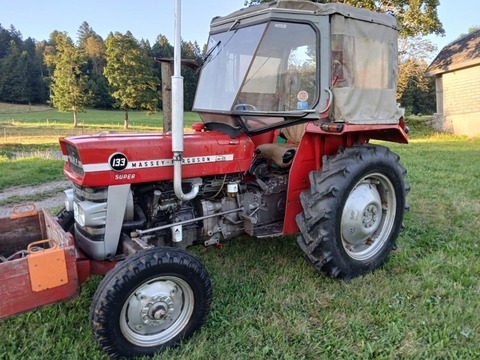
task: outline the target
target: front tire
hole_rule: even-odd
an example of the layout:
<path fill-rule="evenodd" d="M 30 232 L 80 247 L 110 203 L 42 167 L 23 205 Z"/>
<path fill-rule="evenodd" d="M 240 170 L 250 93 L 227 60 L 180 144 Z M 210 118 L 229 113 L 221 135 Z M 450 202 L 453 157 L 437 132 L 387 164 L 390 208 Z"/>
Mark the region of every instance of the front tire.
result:
<path fill-rule="evenodd" d="M 174 248 L 152 248 L 130 256 L 107 274 L 98 287 L 92 302 L 90 317 L 93 333 L 103 350 L 113 357 L 151 356 L 166 349 L 189 337 L 202 326 L 208 316 L 212 299 L 212 291 L 208 273 L 200 262 L 193 256 L 182 250 Z"/>
<path fill-rule="evenodd" d="M 391 250 L 395 248 L 396 240 L 402 227 L 403 216 L 406 206 L 405 198 L 409 189 L 404 180 L 407 171 L 399 164 L 399 157 L 383 146 L 364 144 L 341 150 L 334 156 L 324 156 L 322 170 L 310 173 L 310 190 L 301 194 L 300 199 L 304 211 L 296 217 L 301 233 L 297 240 L 310 263 L 319 271 L 333 277 L 339 277 L 345 280 L 375 270 L 386 261 Z"/>

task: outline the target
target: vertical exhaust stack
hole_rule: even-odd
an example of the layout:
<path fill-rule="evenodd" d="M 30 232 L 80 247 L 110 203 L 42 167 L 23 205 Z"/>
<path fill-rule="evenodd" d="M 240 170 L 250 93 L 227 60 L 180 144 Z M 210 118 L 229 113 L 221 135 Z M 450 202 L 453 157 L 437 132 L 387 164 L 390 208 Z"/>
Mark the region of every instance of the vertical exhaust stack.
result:
<path fill-rule="evenodd" d="M 192 184 L 192 190 L 185 195 L 182 190 L 182 157 L 184 148 L 183 143 L 184 114 L 183 107 L 183 78 L 181 75 L 181 0 L 175 0 L 174 23 L 174 73 L 172 77 L 172 147 L 173 155 L 174 177 L 174 188 L 175 194 L 180 200 L 185 201 L 191 200 L 197 196 L 199 189 L 199 184 Z"/>

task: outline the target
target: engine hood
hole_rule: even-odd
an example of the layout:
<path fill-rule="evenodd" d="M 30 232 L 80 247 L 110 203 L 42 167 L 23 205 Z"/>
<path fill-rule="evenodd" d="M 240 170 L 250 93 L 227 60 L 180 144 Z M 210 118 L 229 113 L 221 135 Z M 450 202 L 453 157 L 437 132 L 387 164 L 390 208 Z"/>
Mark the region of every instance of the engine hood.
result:
<path fill-rule="evenodd" d="M 103 134 L 60 138 L 60 144 L 65 162 L 64 173 L 71 181 L 79 185 L 89 187 L 160 181 L 173 179 L 172 142 L 171 134 L 159 133 L 150 133 L 146 134 Z M 254 153 L 254 144 L 248 136 L 242 134 L 233 139 L 222 133 L 214 131 L 210 132 L 196 132 L 184 134 L 183 177 L 188 178 L 230 173 L 241 172 L 248 170 Z"/>

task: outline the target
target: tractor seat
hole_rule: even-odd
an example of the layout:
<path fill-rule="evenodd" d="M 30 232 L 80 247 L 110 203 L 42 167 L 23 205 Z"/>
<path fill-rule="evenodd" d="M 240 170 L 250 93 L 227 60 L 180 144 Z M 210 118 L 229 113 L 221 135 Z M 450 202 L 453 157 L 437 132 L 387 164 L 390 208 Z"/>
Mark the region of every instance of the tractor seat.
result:
<path fill-rule="evenodd" d="M 285 136 L 287 140 L 287 143 L 270 143 L 259 145 L 256 149 L 256 151 L 258 158 L 266 158 L 270 162 L 282 168 L 290 167 L 296 152 L 296 150 L 305 130 L 307 123 L 302 123 L 304 124 L 294 125 L 283 129 L 282 132 Z"/>
<path fill-rule="evenodd" d="M 264 158 L 282 168 L 290 166 L 293 160 L 297 147 L 296 145 L 283 143 L 269 143 L 260 145 L 256 149 L 256 151 L 258 158 Z"/>

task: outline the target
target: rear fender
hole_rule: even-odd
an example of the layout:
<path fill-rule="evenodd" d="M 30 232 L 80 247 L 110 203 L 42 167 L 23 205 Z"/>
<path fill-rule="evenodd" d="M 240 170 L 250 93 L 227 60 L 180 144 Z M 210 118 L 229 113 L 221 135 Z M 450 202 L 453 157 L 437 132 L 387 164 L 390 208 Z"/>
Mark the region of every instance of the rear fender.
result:
<path fill-rule="evenodd" d="M 326 123 L 328 126 L 323 127 L 313 123 L 308 124 L 299 145 L 290 169 L 288 184 L 286 208 L 284 223 L 284 235 L 294 234 L 299 231 L 295 218 L 302 210 L 299 198 L 302 192 L 308 190 L 310 186 L 309 177 L 310 172 L 321 168 L 323 155 L 330 156 L 336 154 L 340 147 L 349 147 L 355 144 L 368 143 L 371 139 L 389 141 L 400 143 L 408 143 L 408 137 L 403 127 L 402 121 L 397 125 L 359 125 Z"/>

